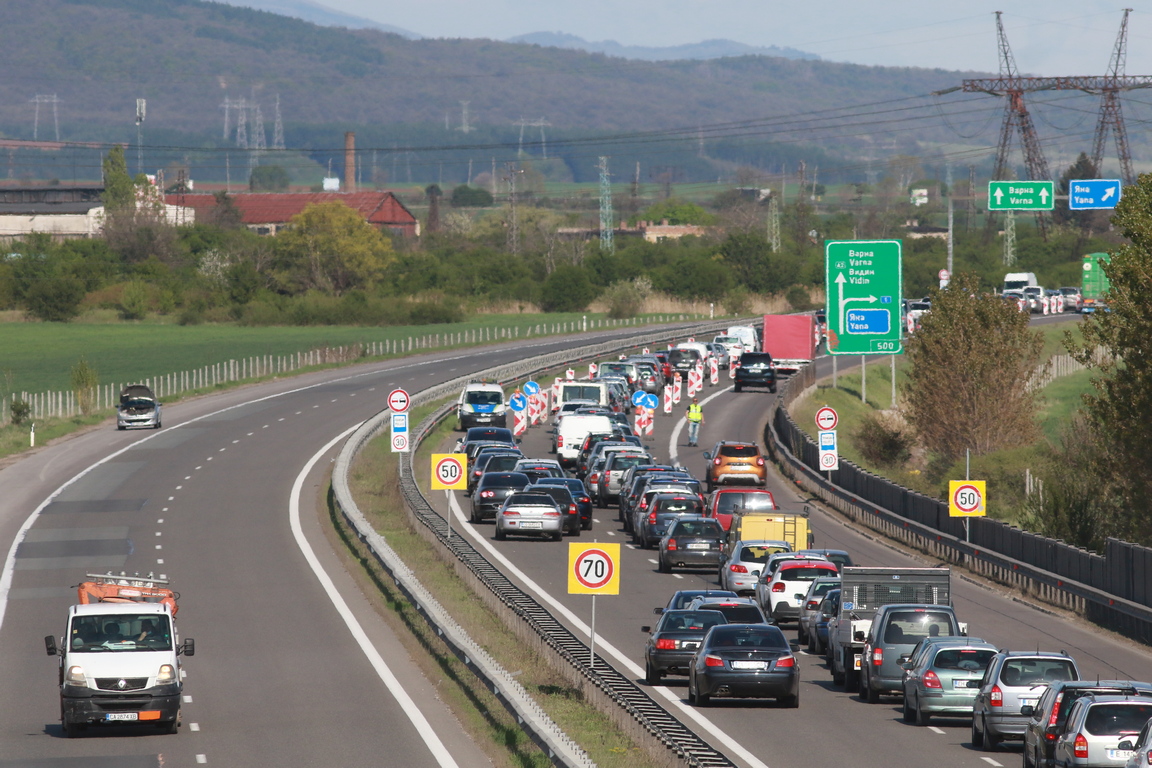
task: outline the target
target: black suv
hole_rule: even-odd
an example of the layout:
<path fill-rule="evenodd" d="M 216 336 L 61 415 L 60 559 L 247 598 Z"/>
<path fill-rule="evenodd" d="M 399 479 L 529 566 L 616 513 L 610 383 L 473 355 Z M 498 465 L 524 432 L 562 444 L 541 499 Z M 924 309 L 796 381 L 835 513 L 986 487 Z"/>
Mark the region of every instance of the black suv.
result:
<path fill-rule="evenodd" d="M 739 392 L 745 387 L 766 387 L 771 393 L 775 393 L 777 389 L 776 374 L 774 363 L 769 353 L 761 352 L 746 352 L 741 356 L 739 365 L 734 375 L 734 391 Z"/>

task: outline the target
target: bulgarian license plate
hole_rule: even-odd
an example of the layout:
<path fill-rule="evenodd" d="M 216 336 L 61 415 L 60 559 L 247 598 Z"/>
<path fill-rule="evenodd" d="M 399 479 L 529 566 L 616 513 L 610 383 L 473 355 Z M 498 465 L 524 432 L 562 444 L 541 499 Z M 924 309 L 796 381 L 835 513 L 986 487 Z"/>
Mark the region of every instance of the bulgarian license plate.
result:
<path fill-rule="evenodd" d="M 710 545 L 705 542 L 694 542 L 688 544 L 687 547 L 690 550 L 705 550 L 709 549 Z"/>
<path fill-rule="evenodd" d="M 1107 753 L 1109 760 L 1127 760 L 1132 754 L 1131 750 L 1107 749 Z"/>
<path fill-rule="evenodd" d="M 122 712 L 120 713 L 106 713 L 105 718 L 106 721 L 138 721 L 138 713 L 134 712 Z"/>
<path fill-rule="evenodd" d="M 542 529 L 542 523 L 538 521 L 526 521 L 521 523 L 521 529 Z"/>
<path fill-rule="evenodd" d="M 757 670 L 762 670 L 767 668 L 767 663 L 763 661 L 732 661 L 730 666 L 734 669 Z"/>
<path fill-rule="evenodd" d="M 953 679 L 953 689 L 968 689 L 974 687 L 979 687 L 979 680 L 957 679 Z"/>

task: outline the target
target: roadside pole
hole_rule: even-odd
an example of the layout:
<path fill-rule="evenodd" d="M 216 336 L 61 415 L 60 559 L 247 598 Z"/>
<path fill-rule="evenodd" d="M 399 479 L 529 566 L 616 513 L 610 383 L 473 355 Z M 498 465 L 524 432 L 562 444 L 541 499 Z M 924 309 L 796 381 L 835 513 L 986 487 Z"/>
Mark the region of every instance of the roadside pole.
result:
<path fill-rule="evenodd" d="M 861 355 L 861 398 L 862 402 L 866 402 L 866 356 Z"/>

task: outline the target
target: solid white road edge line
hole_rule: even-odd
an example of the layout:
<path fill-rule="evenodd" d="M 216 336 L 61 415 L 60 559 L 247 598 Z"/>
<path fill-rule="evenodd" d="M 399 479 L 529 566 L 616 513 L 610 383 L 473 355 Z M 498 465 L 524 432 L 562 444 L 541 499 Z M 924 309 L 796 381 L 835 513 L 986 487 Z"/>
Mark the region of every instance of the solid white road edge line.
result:
<path fill-rule="evenodd" d="M 352 635 L 386 687 L 400 705 L 416 730 L 440 766 L 458 768 L 457 764 L 432 727 L 399 682 L 372 643 L 319 561 L 303 532 L 300 521 L 300 495 L 307 476 L 317 462 L 337 444 L 358 428 L 358 423 L 335 437 L 310 458 L 294 481 L 289 500 L 289 514 L 292 533 L 300 550 Z"/>
<path fill-rule="evenodd" d="M 677 441 L 686 423 L 686 419 L 679 418 L 670 436 L 669 449 L 670 464 L 677 464 L 678 455 L 677 448 Z M 727 386 L 707 397 L 699 404 L 703 406 L 707 404 L 717 397 L 725 393 L 734 391 L 732 386 Z"/>
<path fill-rule="evenodd" d="M 464 531 L 494 559 L 502 565 L 506 573 L 513 574 L 538 597 L 567 619 L 583 636 L 590 637 L 590 627 L 582 621 L 571 611 L 522 572 L 484 537 L 480 536 L 465 516 L 453 492 L 445 491 L 448 502 L 459 523 L 457 530 Z M 650 694 L 657 694 L 706 731 L 725 747 L 753 768 L 769 768 L 765 764 L 709 719 L 700 714 L 662 685 L 650 688 Z M 638 678 L 643 676 L 644 670 L 607 641 L 598 636 L 596 642 L 597 650 L 610 656 L 629 673 Z"/>

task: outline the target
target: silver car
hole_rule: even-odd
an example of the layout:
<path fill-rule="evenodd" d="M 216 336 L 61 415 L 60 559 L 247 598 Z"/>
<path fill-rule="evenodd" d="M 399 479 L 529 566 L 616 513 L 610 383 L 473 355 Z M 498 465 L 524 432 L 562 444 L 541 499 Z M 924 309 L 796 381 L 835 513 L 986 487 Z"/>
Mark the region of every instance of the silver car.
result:
<path fill-rule="evenodd" d="M 1136 736 L 1152 717 L 1152 699 L 1136 697 L 1087 695 L 1077 700 L 1070 712 L 1065 732 L 1057 738 L 1053 754 L 1053 763 L 1062 768 L 1095 768 L 1101 766 L 1124 766 L 1130 756 Z"/>
<path fill-rule="evenodd" d="M 552 497 L 544 494 L 517 492 L 508 497 L 496 514 L 495 538 L 501 542 L 511 535 L 542 537 L 549 537 L 556 541 L 560 541 L 563 534 L 563 514 Z"/>
<path fill-rule="evenodd" d="M 1065 653 L 1026 651 L 1001 651 L 991 660 L 975 701 L 971 729 L 971 744 L 992 751 L 1005 739 L 1022 740 L 1029 718 L 1021 714 L 1021 707 L 1028 705 L 1035 707 L 1048 684 L 1059 681 L 1080 680 L 1080 674 L 1075 661 Z"/>
<path fill-rule="evenodd" d="M 1131 753 L 1126 764 L 1126 768 L 1145 768 L 1152 764 L 1152 720 L 1148 721 L 1143 727 L 1138 735 L 1131 742 Z M 1118 750 L 1128 746 L 1125 742 L 1130 740 L 1124 739 L 1118 746 Z"/>
<path fill-rule="evenodd" d="M 903 720 L 926 726 L 932 716 L 965 717 L 971 714 L 976 694 L 988 664 L 997 651 L 995 646 L 986 642 L 932 643 L 914 667 L 911 661 L 902 663 L 907 672 L 903 682 Z"/>
<path fill-rule="evenodd" d="M 719 580 L 721 587 L 743 595 L 754 594 L 758 578 L 768 559 L 773 554 L 790 551 L 790 543 L 780 540 L 744 540 L 736 543 L 726 562 L 722 563 L 719 570 Z"/>
<path fill-rule="evenodd" d="M 813 631 L 814 621 L 818 614 L 820 606 L 826 594 L 834 589 L 839 589 L 841 582 L 840 578 L 824 577 L 818 577 L 810 583 L 808 590 L 799 607 L 800 612 L 798 620 L 797 641 L 799 646 L 809 645 L 809 636 Z"/>

